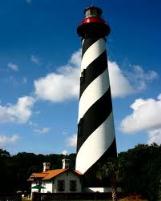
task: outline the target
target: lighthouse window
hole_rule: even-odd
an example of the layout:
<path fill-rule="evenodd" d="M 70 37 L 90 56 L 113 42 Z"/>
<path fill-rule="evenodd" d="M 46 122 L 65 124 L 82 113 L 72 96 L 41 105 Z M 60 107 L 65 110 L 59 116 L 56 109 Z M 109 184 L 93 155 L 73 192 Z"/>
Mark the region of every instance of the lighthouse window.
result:
<path fill-rule="evenodd" d="M 63 180 L 58 180 L 58 191 L 64 191 L 65 189 L 65 181 Z"/>

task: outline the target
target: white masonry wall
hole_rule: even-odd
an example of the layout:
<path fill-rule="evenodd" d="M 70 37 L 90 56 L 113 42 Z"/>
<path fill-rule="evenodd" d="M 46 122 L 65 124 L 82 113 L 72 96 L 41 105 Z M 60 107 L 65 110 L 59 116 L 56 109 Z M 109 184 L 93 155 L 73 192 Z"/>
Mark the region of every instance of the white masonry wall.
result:
<path fill-rule="evenodd" d="M 64 173 L 59 175 L 52 180 L 47 181 L 43 180 L 41 185 L 45 188 L 43 188 L 41 189 L 41 193 L 55 193 L 62 192 L 60 193 L 74 192 L 72 193 L 77 192 L 81 192 L 82 190 L 81 182 L 80 181 L 80 177 L 75 174 L 72 172 L 70 172 L 68 171 Z M 58 181 L 60 180 L 64 180 L 65 184 L 65 188 L 64 191 L 58 191 Z M 75 180 L 77 184 L 76 185 L 76 191 L 70 191 L 70 182 L 71 180 Z M 38 189 L 33 189 L 32 187 L 36 185 L 37 185 L 34 181 L 31 185 L 31 193 L 36 192 L 38 192 Z"/>
<path fill-rule="evenodd" d="M 60 175 L 55 178 L 54 182 L 54 186 L 53 188 L 54 192 L 59 192 L 57 186 L 58 188 L 58 180 L 64 180 L 65 182 L 65 190 L 60 192 L 64 193 L 71 192 L 70 189 L 70 180 L 76 180 L 77 186 L 77 187 L 76 191 L 71 191 L 74 192 L 81 192 L 82 190 L 80 179 L 78 176 L 71 172 L 65 172 L 65 173 Z"/>
<path fill-rule="evenodd" d="M 53 186 L 52 181 L 43 181 L 42 184 L 42 186 L 46 187 L 42 189 L 41 188 L 41 193 L 52 193 L 53 191 L 52 192 Z"/>

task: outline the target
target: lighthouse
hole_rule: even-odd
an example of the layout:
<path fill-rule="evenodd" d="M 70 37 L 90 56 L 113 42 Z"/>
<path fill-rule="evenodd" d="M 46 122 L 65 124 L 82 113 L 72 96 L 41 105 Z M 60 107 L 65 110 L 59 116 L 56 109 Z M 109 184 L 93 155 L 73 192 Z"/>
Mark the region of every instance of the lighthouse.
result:
<path fill-rule="evenodd" d="M 84 185 L 88 187 L 98 187 L 104 185 L 98 176 L 100 168 L 106 163 L 109 158 L 117 156 L 116 145 L 113 116 L 111 94 L 107 61 L 106 42 L 106 38 L 110 32 L 110 28 L 108 24 L 101 18 L 102 10 L 97 7 L 92 6 L 84 10 L 85 17 L 80 24 L 77 29 L 77 34 L 81 37 L 82 41 L 82 57 L 80 73 L 80 94 L 79 98 L 78 121 L 77 155 L 76 158 L 76 170 L 83 174 L 84 178 Z"/>

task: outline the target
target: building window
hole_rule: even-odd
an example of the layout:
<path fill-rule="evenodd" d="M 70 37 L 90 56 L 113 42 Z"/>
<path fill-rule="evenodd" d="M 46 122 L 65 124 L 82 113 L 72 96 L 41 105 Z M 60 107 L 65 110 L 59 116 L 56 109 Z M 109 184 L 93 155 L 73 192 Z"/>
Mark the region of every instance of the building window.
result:
<path fill-rule="evenodd" d="M 58 180 L 58 191 L 64 191 L 65 189 L 65 181 L 63 180 Z"/>
<path fill-rule="evenodd" d="M 76 180 L 70 180 L 70 191 L 74 191 L 73 192 L 77 190 L 77 184 Z"/>

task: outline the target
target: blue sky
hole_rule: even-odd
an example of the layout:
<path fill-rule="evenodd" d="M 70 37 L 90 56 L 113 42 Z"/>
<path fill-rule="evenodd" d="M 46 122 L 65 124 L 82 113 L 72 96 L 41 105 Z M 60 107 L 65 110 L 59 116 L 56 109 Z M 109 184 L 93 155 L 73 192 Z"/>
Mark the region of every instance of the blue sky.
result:
<path fill-rule="evenodd" d="M 0 34 L 0 148 L 8 150 L 12 154 L 22 151 L 47 154 L 50 153 L 68 153 L 75 152 L 75 146 L 77 127 L 78 95 L 79 89 L 79 74 L 81 43 L 76 31 L 77 26 L 83 18 L 83 9 L 93 3 L 103 9 L 103 18 L 109 22 L 112 31 L 107 40 L 108 58 L 110 79 L 112 91 L 115 128 L 118 152 L 126 150 L 133 147 L 139 143 L 161 143 L 161 79 L 160 74 L 161 68 L 161 1 L 139 0 L 132 1 L 124 0 L 120 1 L 116 0 L 71 0 L 67 1 L 53 0 L 0 0 L 0 25 L 1 29 Z"/>

